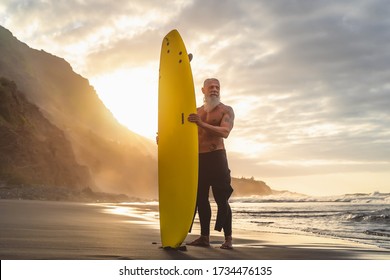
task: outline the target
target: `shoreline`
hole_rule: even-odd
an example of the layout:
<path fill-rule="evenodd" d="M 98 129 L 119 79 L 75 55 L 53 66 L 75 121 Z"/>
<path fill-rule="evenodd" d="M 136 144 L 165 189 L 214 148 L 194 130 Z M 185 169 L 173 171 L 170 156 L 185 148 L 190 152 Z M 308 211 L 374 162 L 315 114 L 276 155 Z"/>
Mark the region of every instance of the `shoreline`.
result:
<path fill-rule="evenodd" d="M 261 260 L 390 260 L 390 250 L 382 249 L 375 246 L 363 244 L 345 240 L 319 236 L 309 236 L 290 233 L 275 233 L 259 231 L 245 231 L 234 228 L 234 250 L 223 250 L 219 248 L 223 240 L 223 233 L 212 233 L 210 248 L 186 246 L 186 251 L 167 250 L 161 249 L 158 221 L 155 216 L 156 205 L 145 203 L 118 204 L 112 203 L 97 204 L 93 203 L 59 202 L 20 200 L 0 200 L 0 223 L 1 227 L 0 242 L 0 256 L 2 260 L 40 259 L 79 260 L 83 259 L 98 260 L 132 259 L 139 260 Z M 199 225 L 195 224 L 191 234 L 189 234 L 183 244 L 196 238 L 199 231 Z"/>

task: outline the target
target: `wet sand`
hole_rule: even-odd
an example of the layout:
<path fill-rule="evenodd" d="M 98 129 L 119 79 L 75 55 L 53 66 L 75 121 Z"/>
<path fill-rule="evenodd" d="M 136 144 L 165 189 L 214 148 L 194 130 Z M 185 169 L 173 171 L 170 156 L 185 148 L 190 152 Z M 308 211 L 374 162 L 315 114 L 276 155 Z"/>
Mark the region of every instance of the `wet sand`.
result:
<path fill-rule="evenodd" d="M 371 246 L 343 240 L 323 237 L 278 233 L 234 231 L 234 250 L 223 250 L 218 247 L 224 241 L 221 233 L 211 236 L 212 247 L 208 248 L 186 246 L 187 251 L 161 250 L 158 222 L 155 217 L 149 215 L 157 207 L 143 204 L 117 207 L 114 205 L 59 202 L 12 200 L 0 200 L 0 259 L 5 260 L 56 259 L 65 260 L 69 259 L 76 260 L 82 259 L 101 260 L 126 259 L 145 260 L 207 260 L 214 259 L 221 260 L 225 259 L 232 260 L 342 260 L 390 260 L 390 251 Z M 192 232 L 185 241 L 191 241 L 197 237 L 198 227 L 196 225 Z"/>

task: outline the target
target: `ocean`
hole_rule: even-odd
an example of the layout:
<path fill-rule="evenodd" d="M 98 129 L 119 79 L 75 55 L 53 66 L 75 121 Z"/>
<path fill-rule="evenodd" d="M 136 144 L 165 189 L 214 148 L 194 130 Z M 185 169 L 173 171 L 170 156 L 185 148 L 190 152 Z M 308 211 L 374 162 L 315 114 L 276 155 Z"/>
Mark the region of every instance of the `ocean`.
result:
<path fill-rule="evenodd" d="M 229 199 L 233 214 L 233 236 L 235 230 L 257 232 L 280 233 L 319 236 L 340 239 L 371 245 L 390 250 L 390 193 L 352 194 L 324 197 L 314 197 L 285 192 L 279 195 L 236 197 Z M 158 224 L 158 201 L 141 203 L 123 203 L 117 204 L 108 212 L 125 215 L 140 215 L 147 223 Z M 214 225 L 217 207 L 211 196 L 210 200 L 212 209 L 211 229 Z M 127 208 L 138 204 L 149 205 L 146 210 L 138 212 L 134 209 L 129 212 Z M 195 226 L 199 226 L 199 221 L 196 215 Z M 193 234 L 197 233 L 194 229 Z"/>
<path fill-rule="evenodd" d="M 390 193 L 382 193 L 377 192 L 370 194 L 348 194 L 340 196 L 322 197 L 314 197 L 291 194 L 272 196 L 255 196 L 230 199 L 233 213 L 233 226 L 242 230 L 293 233 L 304 235 L 318 235 L 348 240 L 360 243 L 368 244 L 377 246 L 381 248 L 390 249 Z"/>

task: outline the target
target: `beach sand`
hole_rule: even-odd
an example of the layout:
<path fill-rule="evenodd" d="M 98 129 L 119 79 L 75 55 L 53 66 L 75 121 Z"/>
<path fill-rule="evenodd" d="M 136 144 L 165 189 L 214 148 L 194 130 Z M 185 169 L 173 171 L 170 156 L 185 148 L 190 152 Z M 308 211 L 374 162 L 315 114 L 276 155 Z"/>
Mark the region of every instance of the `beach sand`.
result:
<path fill-rule="evenodd" d="M 75 260 L 83 259 L 98 260 L 130 259 L 141 260 L 208 260 L 212 259 L 223 260 L 334 260 L 390 260 L 390 251 L 371 246 L 343 240 L 324 237 L 308 236 L 286 233 L 253 232 L 234 230 L 234 250 L 223 250 L 218 247 L 223 241 L 222 233 L 215 232 L 211 237 L 212 246 L 208 248 L 186 246 L 186 251 L 167 250 L 161 249 L 158 220 L 152 216 L 148 216 L 156 210 L 157 205 L 137 204 L 117 207 L 113 204 L 96 204 L 60 202 L 11 200 L 0 200 L 0 259 L 5 260 L 55 259 L 66 260 L 70 259 Z M 197 237 L 199 227 L 195 226 L 192 233 L 187 238 L 185 242 L 189 242 Z"/>

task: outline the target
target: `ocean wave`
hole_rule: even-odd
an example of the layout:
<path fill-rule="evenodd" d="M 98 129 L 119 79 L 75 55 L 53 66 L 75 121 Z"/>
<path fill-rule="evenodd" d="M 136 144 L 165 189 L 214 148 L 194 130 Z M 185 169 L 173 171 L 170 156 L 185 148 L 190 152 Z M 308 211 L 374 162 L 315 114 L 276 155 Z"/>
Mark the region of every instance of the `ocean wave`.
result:
<path fill-rule="evenodd" d="M 375 229 L 373 230 L 367 230 L 364 232 L 368 235 L 371 235 L 383 237 L 390 237 L 390 232 L 382 229 Z"/>
<path fill-rule="evenodd" d="M 381 223 L 390 221 L 390 208 L 387 208 L 383 209 L 371 212 L 361 213 L 351 213 L 347 215 L 347 220 L 358 222 L 376 222 Z"/>
<path fill-rule="evenodd" d="M 255 195 L 246 197 L 236 197 L 231 199 L 232 202 L 245 203 L 281 203 L 304 202 L 341 202 L 345 203 L 368 204 L 390 204 L 390 193 L 385 193 L 375 192 L 368 194 L 361 193 L 340 195 L 336 196 L 309 196 L 301 194 L 285 192 L 285 193 L 262 196 Z"/>
<path fill-rule="evenodd" d="M 390 213 L 389 194 L 377 193 L 370 194 L 350 194 L 342 196 L 321 198 L 315 197 L 287 196 L 249 197 L 237 199 L 231 205 L 236 219 L 242 223 L 240 228 L 247 228 L 258 230 L 273 230 L 277 231 L 282 230 L 320 235 L 326 235 L 338 238 L 346 239 L 390 249 Z M 276 203 L 261 203 L 271 201 Z M 284 202 L 298 202 L 296 203 L 282 203 Z M 357 201 L 361 201 L 360 205 Z M 366 202 L 370 199 L 369 203 Z"/>

